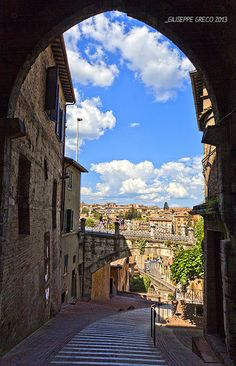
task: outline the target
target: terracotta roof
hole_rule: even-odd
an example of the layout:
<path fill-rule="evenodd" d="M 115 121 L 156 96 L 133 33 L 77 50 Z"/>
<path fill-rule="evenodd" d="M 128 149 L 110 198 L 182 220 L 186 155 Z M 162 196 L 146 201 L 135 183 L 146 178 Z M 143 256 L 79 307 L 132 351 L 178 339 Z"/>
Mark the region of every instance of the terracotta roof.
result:
<path fill-rule="evenodd" d="M 64 94 L 66 102 L 69 103 L 75 103 L 76 100 L 75 97 L 72 81 L 69 67 L 66 49 L 63 36 L 59 36 L 61 37 L 55 39 L 51 44 L 51 47 L 56 65 L 59 67 L 59 75 Z"/>
<path fill-rule="evenodd" d="M 123 258 L 119 259 L 110 263 L 110 266 L 115 267 L 123 267 L 126 261 L 126 258 Z"/>
<path fill-rule="evenodd" d="M 190 71 L 190 75 L 193 93 L 194 100 L 197 118 L 198 124 L 199 129 L 201 129 L 199 118 L 201 115 L 203 111 L 203 90 L 204 86 L 203 79 L 201 73 L 196 70 L 195 70 L 191 72 Z"/>

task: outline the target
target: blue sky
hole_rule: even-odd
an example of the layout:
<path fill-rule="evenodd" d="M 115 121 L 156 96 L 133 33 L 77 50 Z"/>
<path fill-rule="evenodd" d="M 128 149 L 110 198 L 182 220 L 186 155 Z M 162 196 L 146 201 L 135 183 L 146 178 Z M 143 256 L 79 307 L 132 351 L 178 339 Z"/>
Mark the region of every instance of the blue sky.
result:
<path fill-rule="evenodd" d="M 191 206 L 203 201 L 203 183 L 201 162 L 202 154 L 201 135 L 197 127 L 189 74 L 193 67 L 190 62 L 175 45 L 157 31 L 138 21 L 118 12 L 109 12 L 89 19 L 72 28 L 65 33 L 68 57 L 77 98 L 76 105 L 68 109 L 66 153 L 75 159 L 76 133 L 76 117 L 82 118 L 79 128 L 80 133 L 79 144 L 79 162 L 89 170 L 89 174 L 82 174 L 82 200 L 89 202 L 141 203 L 162 206 L 166 200 L 172 206 Z"/>

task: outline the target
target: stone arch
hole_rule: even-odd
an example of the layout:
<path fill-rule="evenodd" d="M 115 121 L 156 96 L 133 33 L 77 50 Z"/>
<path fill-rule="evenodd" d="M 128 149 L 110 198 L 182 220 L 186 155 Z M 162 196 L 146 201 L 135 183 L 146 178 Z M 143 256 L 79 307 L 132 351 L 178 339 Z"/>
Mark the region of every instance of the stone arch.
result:
<path fill-rule="evenodd" d="M 203 73 L 213 105 L 215 114 L 226 112 L 225 107 L 221 102 L 222 93 L 227 93 L 229 85 L 225 85 L 226 78 L 232 83 L 232 78 L 226 73 L 219 79 L 216 74 L 223 65 L 232 71 L 236 69 L 235 61 L 229 51 L 233 53 L 232 45 L 228 46 L 233 39 L 230 27 L 222 23 L 221 27 L 214 25 L 216 32 L 212 28 L 212 24 L 191 23 L 191 32 L 187 22 L 180 23 L 168 22 L 168 18 L 177 16 L 181 14 L 190 16 L 209 15 L 225 15 L 226 6 L 231 17 L 236 16 L 233 10 L 233 1 L 228 1 L 224 8 L 221 2 L 214 2 L 214 6 L 206 3 L 192 4 L 183 0 L 178 1 L 178 8 L 174 3 L 164 0 L 157 2 L 153 0 L 147 2 L 118 0 L 103 0 L 98 2 L 94 0 L 86 0 L 78 2 L 71 0 L 61 0 L 60 5 L 54 0 L 49 2 L 43 1 L 37 2 L 29 0 L 23 4 L 13 0 L 10 5 L 5 1 L 4 25 L 6 21 L 9 28 L 4 30 L 11 34 L 11 42 L 18 40 L 14 45 L 14 51 L 17 52 L 17 56 L 12 64 L 8 74 L 4 78 L 6 89 L 2 92 L 9 93 L 4 98 L 0 113 L 6 115 L 9 98 L 11 94 L 8 116 L 12 117 L 14 113 L 14 102 L 19 89 L 31 66 L 39 53 L 57 36 L 79 22 L 94 15 L 111 10 L 119 10 L 150 25 L 161 32 L 174 42 L 188 57 L 197 68 Z M 6 46 L 6 59 L 12 57 L 13 50 Z M 221 44 L 216 44 L 217 32 L 221 37 Z M 19 26 L 24 20 L 24 27 Z"/>
<path fill-rule="evenodd" d="M 86 270 L 89 270 L 91 274 L 95 272 L 101 268 L 106 264 L 110 263 L 118 259 L 127 257 L 132 256 L 132 253 L 128 248 L 119 252 L 116 252 L 102 258 L 99 258 L 97 262 L 93 263 L 90 267 L 86 268 Z"/>

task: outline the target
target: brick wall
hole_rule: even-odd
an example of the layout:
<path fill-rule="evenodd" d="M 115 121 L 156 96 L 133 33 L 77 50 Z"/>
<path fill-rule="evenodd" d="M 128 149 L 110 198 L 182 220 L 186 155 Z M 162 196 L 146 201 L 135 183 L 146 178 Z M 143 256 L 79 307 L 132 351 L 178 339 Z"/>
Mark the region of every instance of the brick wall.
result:
<path fill-rule="evenodd" d="M 2 251 L 3 259 L 3 289 L 1 295 L 1 347 L 5 349 L 10 347 L 35 329 L 60 309 L 60 222 L 62 158 L 63 152 L 63 146 L 55 134 L 55 123 L 49 120 L 44 108 L 44 104 L 47 67 L 54 65 L 51 49 L 49 48 L 42 52 L 31 69 L 22 87 L 15 111 L 15 117 L 19 117 L 24 121 L 27 133 L 25 137 L 14 140 L 11 143 L 9 178 L 9 201 L 8 220 L 5 224 L 7 235 L 4 242 Z M 30 175 L 29 198 L 30 235 L 18 234 L 18 202 L 17 195 L 19 160 L 20 153 L 31 162 Z M 56 204 L 57 208 L 56 219 L 56 228 L 52 230 L 52 193 L 54 180 L 57 182 Z M 45 280 L 45 232 L 49 241 L 49 278 L 47 286 Z M 45 287 L 51 289 L 48 302 L 45 298 Z M 44 173 L 47 166 L 47 179 Z M 61 102 L 64 103 L 63 96 Z"/>

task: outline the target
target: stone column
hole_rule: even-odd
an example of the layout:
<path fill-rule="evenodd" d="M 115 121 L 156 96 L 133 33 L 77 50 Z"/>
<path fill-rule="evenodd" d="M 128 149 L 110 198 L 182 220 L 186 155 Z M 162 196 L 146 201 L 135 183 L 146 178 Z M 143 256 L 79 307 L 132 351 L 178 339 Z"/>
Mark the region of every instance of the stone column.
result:
<path fill-rule="evenodd" d="M 181 236 L 184 236 L 182 237 L 186 236 L 186 229 L 185 225 L 181 225 Z"/>

